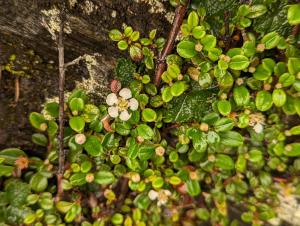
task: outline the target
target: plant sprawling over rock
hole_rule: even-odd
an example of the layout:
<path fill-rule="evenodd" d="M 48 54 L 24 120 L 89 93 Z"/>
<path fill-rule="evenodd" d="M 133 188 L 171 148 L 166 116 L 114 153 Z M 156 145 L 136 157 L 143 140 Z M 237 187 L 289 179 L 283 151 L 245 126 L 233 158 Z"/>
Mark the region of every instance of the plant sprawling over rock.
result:
<path fill-rule="evenodd" d="M 45 148 L 45 157 L 30 156 L 18 149 L 5 149 L 0 152 L 0 173 L 2 190 L 0 194 L 0 221 L 10 225 L 69 225 L 96 226 L 113 224 L 130 226 L 157 225 L 200 225 L 205 222 L 215 225 L 238 225 L 238 219 L 231 219 L 228 212 L 229 205 L 241 206 L 241 220 L 256 225 L 262 225 L 276 216 L 277 193 L 280 188 L 287 192 L 300 193 L 299 175 L 300 169 L 300 119 L 300 55 L 297 32 L 287 36 L 291 29 L 287 22 L 296 27 L 300 22 L 300 4 L 290 5 L 277 15 L 272 5 L 288 3 L 285 1 L 257 1 L 249 5 L 228 1 L 224 7 L 212 1 L 193 1 L 180 29 L 173 52 L 165 58 L 166 69 L 161 75 L 161 83 L 154 85 L 153 81 L 156 55 L 163 49 L 166 40 L 156 37 L 156 30 L 152 30 L 146 38 L 141 38 L 139 32 L 127 25 L 123 31 L 115 29 L 108 34 L 121 51 L 128 50 L 130 58 L 118 60 L 115 79 L 111 83 L 112 93 L 107 96 L 106 103 L 99 106 L 92 104 L 83 90 L 76 90 L 69 96 L 65 108 L 67 118 L 64 138 L 66 165 L 62 181 L 63 195 L 56 196 L 57 185 L 54 176 L 58 167 L 58 102 L 47 103 L 42 113 L 30 113 L 30 122 L 37 132 L 32 135 L 32 142 Z M 225 22 L 220 13 L 225 12 Z M 267 28 L 262 29 L 264 23 L 269 24 Z M 182 4 L 170 0 L 173 5 Z"/>

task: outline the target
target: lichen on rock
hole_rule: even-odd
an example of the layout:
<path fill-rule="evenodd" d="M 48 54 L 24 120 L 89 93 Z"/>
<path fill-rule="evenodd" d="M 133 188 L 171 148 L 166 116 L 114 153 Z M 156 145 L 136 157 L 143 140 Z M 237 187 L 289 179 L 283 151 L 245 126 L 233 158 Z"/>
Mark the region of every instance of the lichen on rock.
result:
<path fill-rule="evenodd" d="M 54 5 L 54 7 L 48 10 L 43 10 L 41 11 L 42 17 L 41 22 L 42 26 L 46 28 L 51 35 L 52 39 L 55 40 L 56 40 L 56 36 L 57 32 L 59 32 L 61 20 L 60 19 L 60 10 L 56 7 Z M 70 34 L 71 33 L 71 29 L 69 23 L 67 22 L 65 22 L 64 27 L 64 31 L 66 34 Z"/>

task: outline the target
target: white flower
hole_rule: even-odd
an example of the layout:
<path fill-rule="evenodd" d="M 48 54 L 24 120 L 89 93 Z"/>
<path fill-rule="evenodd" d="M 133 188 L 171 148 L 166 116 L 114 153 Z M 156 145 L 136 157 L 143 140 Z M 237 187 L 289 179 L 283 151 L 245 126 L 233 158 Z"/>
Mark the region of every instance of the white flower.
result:
<path fill-rule="evenodd" d="M 171 192 L 169 190 L 165 190 L 163 189 L 159 191 L 158 194 L 158 201 L 157 205 L 159 206 L 164 205 L 167 203 L 169 196 L 171 196 Z"/>
<path fill-rule="evenodd" d="M 118 112 L 118 108 L 116 107 L 109 107 L 108 109 L 108 113 L 111 117 L 115 118 L 118 117 L 119 113 Z"/>
<path fill-rule="evenodd" d="M 253 128 L 256 133 L 262 133 L 264 128 L 263 129 L 263 125 L 259 123 L 257 123 Z"/>
<path fill-rule="evenodd" d="M 132 98 L 132 94 L 130 90 L 131 89 L 126 88 L 122 88 L 119 93 L 119 98 L 115 93 L 111 93 L 107 96 L 106 101 L 106 103 L 110 106 L 108 109 L 108 113 L 111 117 L 115 118 L 119 117 L 122 121 L 126 121 L 130 119 L 131 115 L 128 110 L 134 111 L 138 109 L 139 104 L 137 100 L 134 98 Z"/>
<path fill-rule="evenodd" d="M 136 111 L 138 108 L 139 103 L 138 102 L 135 98 L 131 98 L 129 101 L 129 106 L 132 111 Z"/>
<path fill-rule="evenodd" d="M 121 112 L 119 117 L 121 117 L 119 118 L 123 121 L 126 121 L 130 119 L 131 115 L 129 114 L 127 110 L 125 110 Z"/>
<path fill-rule="evenodd" d="M 158 196 L 158 192 L 154 191 L 155 190 L 150 190 L 148 194 L 149 199 L 152 200 L 156 200 Z"/>
<path fill-rule="evenodd" d="M 118 103 L 118 98 L 116 94 L 115 93 L 111 93 L 107 96 L 106 101 L 106 103 L 110 106 L 112 106 Z"/>
<path fill-rule="evenodd" d="M 125 99 L 130 99 L 132 97 L 132 93 L 131 93 L 130 89 L 126 88 L 124 88 L 120 90 L 119 95 Z"/>
<path fill-rule="evenodd" d="M 150 190 L 148 194 L 149 199 L 152 200 L 156 200 L 156 199 L 158 200 L 157 204 L 158 206 L 165 205 L 167 202 L 170 195 L 171 197 L 171 192 L 168 190 L 162 189 L 158 192 L 157 192 L 154 190 Z"/>

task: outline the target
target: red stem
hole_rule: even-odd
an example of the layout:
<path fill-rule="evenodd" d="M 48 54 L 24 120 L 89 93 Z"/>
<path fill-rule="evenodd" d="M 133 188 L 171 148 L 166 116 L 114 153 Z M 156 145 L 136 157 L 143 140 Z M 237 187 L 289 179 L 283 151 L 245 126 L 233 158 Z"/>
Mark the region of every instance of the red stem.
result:
<path fill-rule="evenodd" d="M 177 6 L 173 23 L 172 27 L 169 34 L 167 42 L 162 51 L 158 56 L 156 69 L 155 76 L 155 80 L 154 82 L 156 86 L 160 86 L 161 77 L 162 73 L 166 70 L 166 65 L 165 58 L 170 54 L 174 47 L 175 40 L 177 36 L 182 23 L 189 4 L 190 0 L 186 0 L 186 2 L 184 5 L 180 4 Z"/>

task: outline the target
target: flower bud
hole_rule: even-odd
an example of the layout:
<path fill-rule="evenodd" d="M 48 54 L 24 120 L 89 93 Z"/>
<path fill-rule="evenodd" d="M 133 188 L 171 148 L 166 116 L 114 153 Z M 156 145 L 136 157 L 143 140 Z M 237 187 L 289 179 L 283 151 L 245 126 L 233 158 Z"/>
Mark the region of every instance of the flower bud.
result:
<path fill-rule="evenodd" d="M 119 91 L 121 88 L 121 82 L 117 80 L 113 80 L 110 85 L 110 88 L 113 93 L 115 93 L 119 92 Z"/>
<path fill-rule="evenodd" d="M 75 137 L 75 142 L 80 145 L 84 144 L 86 140 L 86 136 L 83 134 L 76 134 Z"/>
<path fill-rule="evenodd" d="M 155 151 L 156 155 L 162 157 L 164 155 L 165 151 L 164 147 L 160 146 L 158 147 L 156 147 Z"/>
<path fill-rule="evenodd" d="M 200 128 L 201 131 L 206 132 L 209 130 L 209 125 L 206 123 L 201 123 Z"/>
<path fill-rule="evenodd" d="M 88 173 L 85 178 L 88 183 L 90 183 L 94 181 L 94 175 L 92 173 Z"/>

